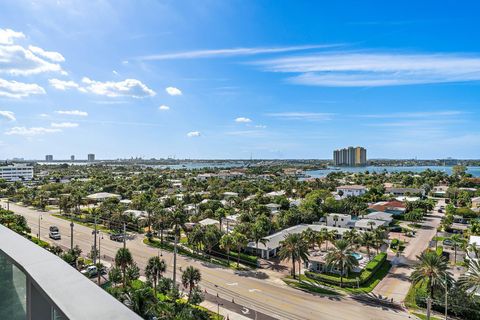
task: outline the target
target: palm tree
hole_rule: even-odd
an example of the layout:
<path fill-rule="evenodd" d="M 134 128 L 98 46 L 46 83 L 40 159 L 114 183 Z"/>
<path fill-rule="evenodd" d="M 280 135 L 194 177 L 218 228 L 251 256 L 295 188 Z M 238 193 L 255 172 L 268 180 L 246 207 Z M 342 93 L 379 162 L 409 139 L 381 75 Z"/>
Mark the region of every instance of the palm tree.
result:
<path fill-rule="evenodd" d="M 226 251 L 227 255 L 228 266 L 229 264 L 230 266 L 230 251 L 233 246 L 234 246 L 235 242 L 235 241 L 234 237 L 230 234 L 224 234 L 220 239 L 220 248 L 224 249 Z"/>
<path fill-rule="evenodd" d="M 480 260 L 474 259 L 472 260 L 468 260 L 467 265 L 467 271 L 465 274 L 461 275 L 457 283 L 464 290 L 473 294 L 480 292 Z"/>
<path fill-rule="evenodd" d="M 317 232 L 316 242 L 319 248 L 319 250 L 321 250 L 321 246 L 326 240 L 326 233 L 322 230 L 326 230 L 328 229 L 324 228 L 319 232 Z"/>
<path fill-rule="evenodd" d="M 410 277 L 413 284 L 428 282 L 429 288 L 429 298 L 431 299 L 433 296 L 434 288 L 439 286 L 439 285 L 447 280 L 447 283 L 451 282 L 451 275 L 448 270 L 448 263 L 446 259 L 442 256 L 437 255 L 435 251 L 424 251 L 421 255 L 416 257 L 419 261 L 415 268 Z"/>
<path fill-rule="evenodd" d="M 376 224 L 374 221 L 369 221 L 368 220 L 367 225 L 370 226 L 370 231 L 373 231 L 373 226 L 377 225 Z"/>
<path fill-rule="evenodd" d="M 153 221 L 153 225 L 155 230 L 160 231 L 160 242 L 163 247 L 164 235 L 163 237 L 164 231 L 168 225 L 168 221 L 169 215 L 167 211 L 163 208 L 159 206 L 158 206 L 154 208 Z"/>
<path fill-rule="evenodd" d="M 234 246 L 236 247 L 237 251 L 237 268 L 238 268 L 240 260 L 240 255 L 241 249 L 245 248 L 248 244 L 248 239 L 244 234 L 237 232 L 233 232 L 235 233 L 232 233 L 234 240 Z"/>
<path fill-rule="evenodd" d="M 343 239 L 344 239 L 352 245 L 357 245 L 360 241 L 360 236 L 357 230 L 355 229 L 350 229 L 352 230 L 345 231 L 345 233 L 343 235 Z"/>
<path fill-rule="evenodd" d="M 253 239 L 256 244 L 256 253 L 258 256 L 258 244 L 260 243 L 264 244 L 266 243 L 264 239 L 263 238 L 269 234 L 262 228 L 256 224 L 254 224 L 252 230 L 251 229 L 251 234 Z"/>
<path fill-rule="evenodd" d="M 200 281 L 201 279 L 201 274 L 199 269 L 195 268 L 192 266 L 188 266 L 185 270 L 182 275 L 182 285 L 183 285 L 185 289 L 189 288 L 188 298 L 188 302 L 190 302 L 192 292 L 197 285 Z"/>
<path fill-rule="evenodd" d="M 173 277 L 173 281 L 174 287 L 176 284 L 176 262 L 178 237 L 182 229 L 186 230 L 185 229 L 185 224 L 187 220 L 186 216 L 182 210 L 175 210 L 172 214 L 170 218 L 170 220 L 171 226 L 174 231 L 174 262 Z"/>
<path fill-rule="evenodd" d="M 152 281 L 154 289 L 154 294 L 156 298 L 157 295 L 157 285 L 158 281 L 162 276 L 162 272 L 163 274 L 166 270 L 166 261 L 157 256 L 152 256 L 154 257 L 149 258 L 147 265 L 145 269 L 145 274 L 148 279 Z"/>
<path fill-rule="evenodd" d="M 331 243 L 333 243 L 337 237 L 338 231 L 336 230 L 330 230 L 332 231 L 328 231 L 327 234 L 326 240 Z M 328 248 L 326 245 L 326 249 L 328 252 Z M 327 243 L 326 244 L 327 246 Z"/>
<path fill-rule="evenodd" d="M 126 268 L 133 263 L 133 259 L 131 253 L 128 248 L 119 248 L 117 252 L 115 258 L 115 265 L 121 269 L 123 280 L 123 286 L 126 287 Z"/>
<path fill-rule="evenodd" d="M 465 240 L 459 234 L 455 234 L 451 236 L 450 239 L 454 248 L 454 264 L 456 264 L 457 252 L 457 248 L 465 243 Z"/>
<path fill-rule="evenodd" d="M 354 269 L 358 264 L 358 260 L 352 255 L 353 251 L 350 244 L 347 240 L 342 239 L 334 242 L 334 249 L 326 254 L 326 262 L 328 267 L 330 268 L 334 267 L 340 270 L 340 286 L 343 287 L 343 277 L 345 273 L 348 277 L 348 273 Z"/>
<path fill-rule="evenodd" d="M 296 278 L 295 269 L 295 262 L 303 260 L 306 261 L 308 260 L 308 250 L 307 246 L 302 238 L 300 234 L 290 234 L 285 237 L 283 241 L 280 242 L 281 246 L 279 253 L 279 258 L 282 260 L 292 261 L 292 268 L 291 273 L 294 279 Z"/>
<path fill-rule="evenodd" d="M 383 246 L 382 245 L 386 243 L 386 238 L 387 238 L 385 230 L 381 228 L 379 228 L 373 231 L 375 249 L 377 254 L 379 253 L 379 249 Z"/>
<path fill-rule="evenodd" d="M 360 243 L 367 248 L 368 256 L 370 259 L 370 249 L 374 244 L 374 242 L 375 240 L 372 232 L 367 231 L 363 233 L 362 232 L 360 239 Z"/>
<path fill-rule="evenodd" d="M 310 227 L 308 228 L 302 232 L 302 236 L 306 243 L 307 243 L 311 250 L 314 250 L 316 242 L 317 242 L 317 232 L 312 229 Z"/>
<path fill-rule="evenodd" d="M 155 313 L 155 308 L 157 304 L 157 300 L 156 297 L 148 286 L 143 286 L 142 288 L 136 289 L 131 288 L 125 295 L 123 299 L 121 299 L 128 303 L 129 307 L 136 313 L 140 316 L 145 319 L 150 319 Z"/>
<path fill-rule="evenodd" d="M 203 227 L 199 225 L 196 225 L 189 234 L 188 237 L 188 243 L 193 247 L 194 251 L 194 252 L 198 254 L 199 248 L 204 238 L 205 231 Z"/>

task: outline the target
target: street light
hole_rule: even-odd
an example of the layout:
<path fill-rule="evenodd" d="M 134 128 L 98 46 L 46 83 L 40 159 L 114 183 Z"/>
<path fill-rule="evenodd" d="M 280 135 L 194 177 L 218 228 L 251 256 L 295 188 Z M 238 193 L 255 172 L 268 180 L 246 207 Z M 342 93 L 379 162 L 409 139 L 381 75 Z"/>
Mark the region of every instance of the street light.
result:
<path fill-rule="evenodd" d="M 41 214 L 39 212 L 38 225 L 38 238 L 40 241 L 40 231 L 41 221 L 43 218 Z"/>

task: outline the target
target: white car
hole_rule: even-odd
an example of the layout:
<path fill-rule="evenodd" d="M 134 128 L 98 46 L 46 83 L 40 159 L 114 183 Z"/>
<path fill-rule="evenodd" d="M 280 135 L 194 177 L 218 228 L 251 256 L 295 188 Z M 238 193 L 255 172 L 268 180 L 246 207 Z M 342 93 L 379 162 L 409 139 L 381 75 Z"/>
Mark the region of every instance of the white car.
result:
<path fill-rule="evenodd" d="M 49 237 L 54 240 L 60 240 L 61 238 L 60 232 L 58 231 L 50 231 L 49 233 Z"/>

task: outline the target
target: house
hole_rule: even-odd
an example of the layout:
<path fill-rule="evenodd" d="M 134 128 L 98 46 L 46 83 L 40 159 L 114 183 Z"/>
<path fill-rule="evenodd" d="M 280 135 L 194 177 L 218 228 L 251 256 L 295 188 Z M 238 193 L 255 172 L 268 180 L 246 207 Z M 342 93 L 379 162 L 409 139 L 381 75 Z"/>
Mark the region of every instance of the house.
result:
<path fill-rule="evenodd" d="M 433 196 L 438 197 L 445 197 L 448 189 L 448 186 L 444 185 L 440 185 L 438 186 L 434 186 L 431 192 Z"/>
<path fill-rule="evenodd" d="M 139 210 L 126 210 L 122 213 L 126 216 L 130 216 L 138 219 L 143 218 L 147 216 L 147 212 Z"/>
<path fill-rule="evenodd" d="M 223 196 L 227 199 L 238 197 L 238 193 L 234 192 L 225 192 L 224 191 Z"/>
<path fill-rule="evenodd" d="M 421 197 L 411 196 L 399 196 L 395 198 L 395 200 L 403 202 L 414 202 L 421 199 L 419 198 Z"/>
<path fill-rule="evenodd" d="M 186 204 L 188 205 L 184 205 L 183 210 L 184 208 L 184 212 L 185 212 L 189 215 L 195 215 L 197 212 L 197 206 L 193 204 Z"/>
<path fill-rule="evenodd" d="M 338 194 L 343 198 L 351 196 L 360 196 L 366 193 L 368 189 L 364 186 L 358 185 L 344 185 L 336 188 Z"/>
<path fill-rule="evenodd" d="M 219 221 L 214 219 L 208 218 L 207 218 L 200 221 L 199 222 L 200 225 L 203 226 L 214 225 L 220 228 Z"/>
<path fill-rule="evenodd" d="M 115 198 L 119 200 L 121 199 L 121 197 L 120 195 L 104 192 L 99 192 L 101 193 L 96 193 L 86 196 L 87 199 L 96 202 L 102 202 L 106 200 L 111 198 Z"/>
<path fill-rule="evenodd" d="M 330 227 L 335 227 L 348 228 L 352 225 L 353 226 L 352 222 L 352 218 L 351 215 L 347 214 L 332 213 L 327 215 L 326 220 L 326 225 Z"/>
<path fill-rule="evenodd" d="M 396 196 L 400 196 L 419 195 L 424 196 L 425 194 L 425 190 L 420 188 L 406 188 L 392 187 L 388 187 L 390 188 L 385 188 L 385 192 L 392 195 Z"/>
<path fill-rule="evenodd" d="M 307 267 L 310 271 L 320 273 L 327 272 L 332 273 L 341 274 L 340 270 L 334 267 L 329 267 L 326 262 L 326 257 L 327 253 L 323 252 L 315 251 L 310 254 L 309 259 L 307 263 Z M 359 273 L 368 262 L 363 259 L 363 255 L 357 252 L 352 255 L 358 260 L 364 260 L 360 262 L 358 266 L 354 267 L 352 271 Z"/>
<path fill-rule="evenodd" d="M 387 222 L 387 224 L 390 224 L 393 220 L 392 214 L 391 214 L 384 212 L 371 212 L 365 216 L 367 219 L 378 220 Z"/>
<path fill-rule="evenodd" d="M 226 231 L 228 233 L 232 231 L 233 231 L 233 229 L 237 224 L 239 220 L 240 214 L 235 214 L 233 215 L 229 215 L 222 219 L 222 224 L 224 231 Z"/>
<path fill-rule="evenodd" d="M 274 203 L 270 203 L 265 206 L 270 210 L 270 214 L 273 215 L 274 215 L 278 214 L 281 207 L 281 205 L 279 204 Z"/>
<path fill-rule="evenodd" d="M 476 197 L 471 199 L 471 205 L 472 203 L 471 207 L 474 209 L 475 208 L 480 208 L 480 197 Z"/>
<path fill-rule="evenodd" d="M 320 231 L 323 229 L 327 229 L 328 231 L 337 230 L 337 237 L 341 238 L 346 231 L 351 230 L 346 228 L 330 227 L 322 225 L 314 224 L 300 224 L 283 230 L 276 233 L 263 238 L 265 245 L 261 242 L 258 243 L 258 248 L 256 242 L 249 242 L 246 249 L 249 252 L 260 256 L 265 259 L 268 259 L 277 255 L 279 250 L 281 246 L 281 242 L 290 234 L 295 234 L 300 233 L 309 228 L 315 231 Z"/>
<path fill-rule="evenodd" d="M 386 221 L 370 219 L 366 218 L 367 219 L 360 219 L 355 221 L 355 223 L 354 228 L 361 231 L 369 231 L 374 230 L 380 227 L 384 227 L 388 226 L 389 222 L 388 224 Z"/>
<path fill-rule="evenodd" d="M 282 196 L 286 194 L 287 193 L 283 190 L 279 191 L 273 191 L 265 194 L 266 197 L 271 197 Z"/>
<path fill-rule="evenodd" d="M 370 212 L 383 212 L 390 213 L 394 215 L 400 215 L 405 213 L 406 207 L 404 202 L 396 200 L 392 200 L 394 201 L 382 201 L 372 204 L 369 205 L 368 210 Z"/>
<path fill-rule="evenodd" d="M 469 247 L 472 246 L 476 247 L 479 251 L 480 249 L 480 236 L 470 236 L 469 241 Z M 470 259 L 478 260 L 480 257 L 476 257 L 474 252 L 470 251 L 468 251 L 467 254 Z"/>

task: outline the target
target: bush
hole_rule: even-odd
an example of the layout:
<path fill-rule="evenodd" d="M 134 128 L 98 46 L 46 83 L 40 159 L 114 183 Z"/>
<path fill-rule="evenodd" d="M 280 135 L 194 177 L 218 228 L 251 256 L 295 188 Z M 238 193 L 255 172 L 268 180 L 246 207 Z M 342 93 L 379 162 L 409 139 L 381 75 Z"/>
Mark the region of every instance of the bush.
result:
<path fill-rule="evenodd" d="M 378 254 L 366 265 L 365 270 L 372 271 L 370 272 L 375 272 L 384 262 L 387 258 L 387 254 L 383 252 L 382 252 Z"/>

